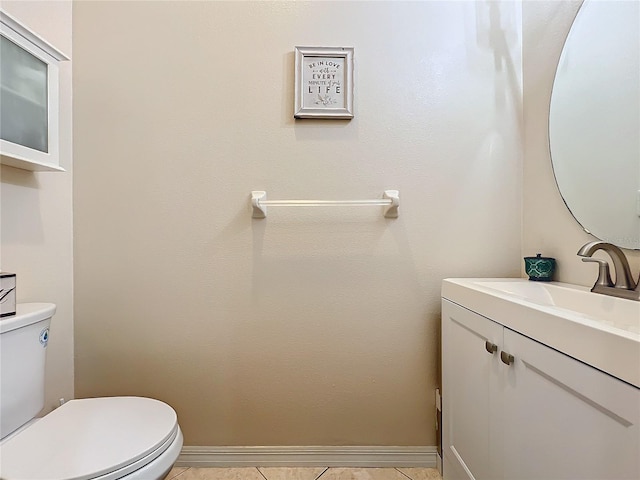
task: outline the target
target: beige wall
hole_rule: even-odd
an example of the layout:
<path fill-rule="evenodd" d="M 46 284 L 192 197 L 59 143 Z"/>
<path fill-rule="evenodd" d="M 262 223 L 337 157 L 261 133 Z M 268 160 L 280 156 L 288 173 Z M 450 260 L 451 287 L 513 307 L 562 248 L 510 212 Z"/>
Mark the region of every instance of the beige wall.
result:
<path fill-rule="evenodd" d="M 72 195 L 72 151 L 71 62 L 63 62 L 60 69 L 60 165 L 68 171 L 64 173 L 35 173 L 6 166 L 0 166 L 1 260 L 2 270 L 17 273 L 17 302 L 53 302 L 58 306 L 51 328 L 51 338 L 47 351 L 46 411 L 57 405 L 60 398 L 72 399 L 74 392 L 73 350 L 73 324 Z M 70 1 L 3 1 L 0 7 L 71 57 L 72 51 L 72 5 Z"/>
<path fill-rule="evenodd" d="M 523 243 L 523 256 L 534 255 L 539 252 L 556 258 L 558 263 L 557 280 L 582 285 L 592 286 L 597 276 L 597 266 L 581 262 L 575 253 L 585 243 L 596 239 L 583 230 L 566 207 L 555 184 L 549 150 L 548 127 L 549 105 L 555 70 L 565 39 L 581 2 L 582 1 L 523 1 L 523 101 L 525 116 L 524 127 Z M 640 268 L 640 251 L 624 250 L 630 259 L 635 279 Z M 608 259 L 606 254 L 597 253 L 603 258 Z"/>
<path fill-rule="evenodd" d="M 75 266 L 76 302 L 76 392 L 77 396 L 133 394 L 162 398 L 176 408 L 189 445 L 435 445 L 433 394 L 439 366 L 440 281 L 447 276 L 518 276 L 521 262 L 520 13 L 517 3 L 449 2 L 76 2 L 74 6 Z M 293 121 L 293 49 L 295 45 L 355 46 L 355 118 L 350 121 Z M 384 220 L 379 209 L 271 209 L 266 220 L 250 219 L 249 191 L 264 189 L 271 198 L 373 199 L 390 187 L 401 190 L 401 211 L 398 220 Z"/>
<path fill-rule="evenodd" d="M 77 377 L 77 395 L 141 394 L 165 399 L 177 408 L 189 445 L 326 444 L 433 444 L 432 390 L 437 382 L 439 282 L 445 276 L 517 275 L 520 263 L 519 219 L 519 21 L 517 7 L 500 5 L 503 28 L 490 27 L 491 12 L 480 4 L 297 3 L 120 3 L 76 3 L 76 154 L 82 163 L 76 172 Z M 47 409 L 73 394 L 71 62 L 61 68 L 61 162 L 68 173 L 31 173 L 5 166 L 0 168 L 1 269 L 18 273 L 18 301 L 52 301 L 58 305 L 48 352 Z M 523 256 L 539 252 L 559 258 L 559 280 L 589 285 L 596 274 L 574 256 L 579 246 L 591 239 L 567 211 L 552 179 L 547 136 L 548 104 L 557 58 L 580 1 L 523 2 L 524 116 Z M 347 45 L 356 46 L 356 118 L 350 122 L 292 121 L 293 45 Z M 265 221 L 251 221 L 247 204 L 249 190 L 265 188 L 272 198 L 357 198 L 378 196 L 385 188 L 400 188 L 403 203 L 399 220 L 385 221 L 374 211 L 272 211 Z M 1 7 L 71 55 L 71 2 L 1 1 Z M 629 252 L 635 273 L 640 266 L 639 252 Z M 493 53 L 504 60 L 496 70 Z"/>

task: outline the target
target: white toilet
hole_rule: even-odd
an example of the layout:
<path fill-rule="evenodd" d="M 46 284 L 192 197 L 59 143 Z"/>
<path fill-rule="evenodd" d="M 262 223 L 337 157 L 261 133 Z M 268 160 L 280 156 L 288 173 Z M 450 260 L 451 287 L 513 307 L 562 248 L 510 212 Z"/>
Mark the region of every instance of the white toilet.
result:
<path fill-rule="evenodd" d="M 44 406 L 44 385 L 45 355 L 51 318 L 55 312 L 55 305 L 46 303 L 18 304 L 16 316 L 0 318 L 0 478 L 4 480 L 116 480 L 158 480 L 164 478 L 178 458 L 183 442 L 175 411 L 167 404 L 154 399 L 135 397 L 112 397 L 71 400 L 39 420 L 34 418 Z"/>

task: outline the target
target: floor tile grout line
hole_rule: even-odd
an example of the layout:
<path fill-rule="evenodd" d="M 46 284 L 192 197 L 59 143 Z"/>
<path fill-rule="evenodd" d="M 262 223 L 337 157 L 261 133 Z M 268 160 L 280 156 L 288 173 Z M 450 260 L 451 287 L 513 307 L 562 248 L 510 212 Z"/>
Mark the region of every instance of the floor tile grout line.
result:
<path fill-rule="evenodd" d="M 317 480 L 321 478 L 319 477 L 322 477 L 329 469 L 329 467 L 325 467 L 325 469 L 314 479 Z"/>
<path fill-rule="evenodd" d="M 402 475 L 406 477 L 410 480 L 413 480 L 410 476 L 400 470 L 396 467 L 393 468 L 397 471 Z"/>
<path fill-rule="evenodd" d="M 182 472 L 178 473 L 175 475 L 167 479 L 169 480 L 173 480 L 175 479 L 190 469 L 192 467 L 186 467 Z"/>
<path fill-rule="evenodd" d="M 260 469 L 260 467 L 255 467 L 259 474 L 266 480 L 268 480 L 266 476 Z"/>
<path fill-rule="evenodd" d="M 318 480 L 328 469 L 329 471 L 329 467 L 318 467 L 320 468 L 324 468 L 324 469 L 318 476 L 314 477 L 314 480 Z M 269 480 L 265 474 L 259 469 L 262 467 L 256 467 L 256 468 L 260 474 L 265 480 Z"/>

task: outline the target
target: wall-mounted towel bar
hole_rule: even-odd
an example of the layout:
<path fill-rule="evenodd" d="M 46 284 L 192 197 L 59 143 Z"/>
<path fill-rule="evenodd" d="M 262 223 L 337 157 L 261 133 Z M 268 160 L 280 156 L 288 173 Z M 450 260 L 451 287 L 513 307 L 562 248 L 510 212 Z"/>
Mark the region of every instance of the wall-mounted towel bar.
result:
<path fill-rule="evenodd" d="M 251 202 L 253 209 L 252 218 L 266 218 L 267 210 L 267 206 L 288 207 L 306 207 L 329 206 L 384 206 L 384 217 L 389 218 L 397 218 L 399 205 L 399 191 L 395 190 L 385 190 L 382 199 L 366 200 L 267 200 L 266 191 L 251 191 Z"/>

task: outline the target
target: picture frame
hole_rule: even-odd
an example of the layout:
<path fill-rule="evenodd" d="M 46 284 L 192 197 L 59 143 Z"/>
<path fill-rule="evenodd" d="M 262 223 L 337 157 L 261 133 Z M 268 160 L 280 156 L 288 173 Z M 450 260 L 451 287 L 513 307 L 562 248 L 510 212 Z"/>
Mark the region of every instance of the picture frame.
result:
<path fill-rule="evenodd" d="M 353 110 L 353 85 L 354 47 L 303 47 L 295 46 L 295 96 L 294 117 L 300 119 L 313 118 L 336 119 L 350 119 L 354 117 Z"/>

